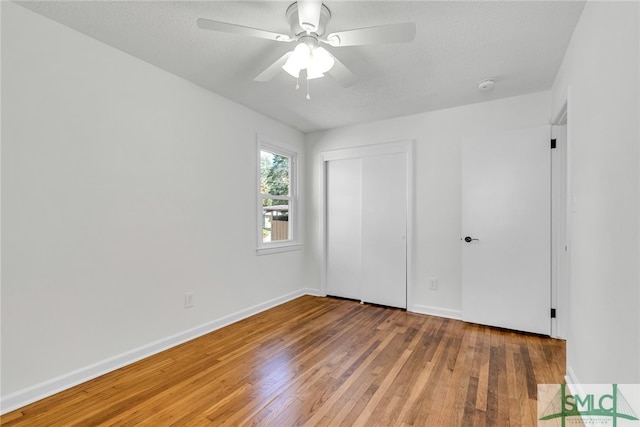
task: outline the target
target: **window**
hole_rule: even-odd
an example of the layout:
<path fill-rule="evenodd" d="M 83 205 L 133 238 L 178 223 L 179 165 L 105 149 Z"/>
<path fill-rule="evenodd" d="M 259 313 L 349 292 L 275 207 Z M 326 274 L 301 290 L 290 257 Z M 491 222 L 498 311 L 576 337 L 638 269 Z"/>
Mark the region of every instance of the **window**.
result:
<path fill-rule="evenodd" d="M 258 137 L 258 254 L 263 254 L 300 249 L 297 233 L 297 151 L 269 141 L 262 137 Z"/>

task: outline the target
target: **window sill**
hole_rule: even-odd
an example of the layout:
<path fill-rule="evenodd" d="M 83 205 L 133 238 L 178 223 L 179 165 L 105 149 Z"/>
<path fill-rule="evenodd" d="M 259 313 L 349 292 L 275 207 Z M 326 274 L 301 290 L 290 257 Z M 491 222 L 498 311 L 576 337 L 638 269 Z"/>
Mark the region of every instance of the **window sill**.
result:
<path fill-rule="evenodd" d="M 256 251 L 257 255 L 265 255 L 277 253 L 287 252 L 301 250 L 303 246 L 301 243 L 290 243 L 286 244 L 282 244 L 264 247 L 258 248 Z"/>

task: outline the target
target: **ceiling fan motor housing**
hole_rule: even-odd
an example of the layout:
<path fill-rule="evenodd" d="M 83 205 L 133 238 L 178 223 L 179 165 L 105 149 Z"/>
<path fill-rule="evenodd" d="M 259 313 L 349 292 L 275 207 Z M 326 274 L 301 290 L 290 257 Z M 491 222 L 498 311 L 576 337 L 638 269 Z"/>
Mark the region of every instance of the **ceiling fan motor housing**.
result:
<path fill-rule="evenodd" d="M 290 5 L 286 11 L 286 17 L 291 29 L 292 35 L 298 36 L 307 32 L 307 30 L 300 26 L 298 12 L 298 3 L 296 2 Z M 322 3 L 318 27 L 316 30 L 310 33 L 315 34 L 319 37 L 323 35 L 326 30 L 326 26 L 331 17 L 331 13 L 327 6 Z"/>

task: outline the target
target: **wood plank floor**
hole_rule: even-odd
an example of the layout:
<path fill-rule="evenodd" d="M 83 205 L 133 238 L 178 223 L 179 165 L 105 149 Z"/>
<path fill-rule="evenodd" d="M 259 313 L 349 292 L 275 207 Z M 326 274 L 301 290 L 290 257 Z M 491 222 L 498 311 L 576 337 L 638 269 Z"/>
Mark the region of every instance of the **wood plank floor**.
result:
<path fill-rule="evenodd" d="M 194 426 L 249 425 L 272 426 L 536 426 L 537 383 L 563 383 L 565 360 L 564 341 L 513 332 L 339 299 L 305 296 L 7 414 L 0 419 L 2 426 L 93 426 L 97 425 Z"/>

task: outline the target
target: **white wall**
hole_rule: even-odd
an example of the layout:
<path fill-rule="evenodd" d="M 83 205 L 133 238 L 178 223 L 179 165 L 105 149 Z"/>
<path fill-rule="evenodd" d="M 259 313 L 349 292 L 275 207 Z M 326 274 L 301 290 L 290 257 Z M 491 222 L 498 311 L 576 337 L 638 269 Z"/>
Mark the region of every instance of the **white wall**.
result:
<path fill-rule="evenodd" d="M 322 226 L 320 217 L 322 198 L 322 168 L 321 151 L 401 140 L 415 140 L 414 165 L 415 182 L 414 271 L 413 306 L 409 310 L 460 318 L 461 299 L 461 140 L 467 136 L 540 126 L 549 124 L 549 91 L 495 101 L 347 127 L 307 135 L 307 163 L 310 170 L 308 196 L 309 275 L 320 287 L 322 255 Z M 439 291 L 431 291 L 428 284 L 431 276 L 439 279 Z"/>
<path fill-rule="evenodd" d="M 571 240 L 571 329 L 567 343 L 569 372 L 581 383 L 640 383 L 640 324 L 638 315 L 640 311 L 639 238 L 639 147 L 640 143 L 639 74 L 639 4 L 635 2 L 588 2 L 576 28 L 552 90 L 552 113 L 557 114 L 568 99 L 568 120 L 570 176 L 570 198 L 575 198 L 570 216 Z"/>
<path fill-rule="evenodd" d="M 302 293 L 304 286 L 304 251 L 256 257 L 255 182 L 256 132 L 300 148 L 304 173 L 304 136 L 299 132 L 16 5 L 2 1 L 2 396 L 14 404 L 131 357 L 127 352 L 230 316 Z M 183 309 L 183 293 L 195 291 L 195 308 Z"/>

